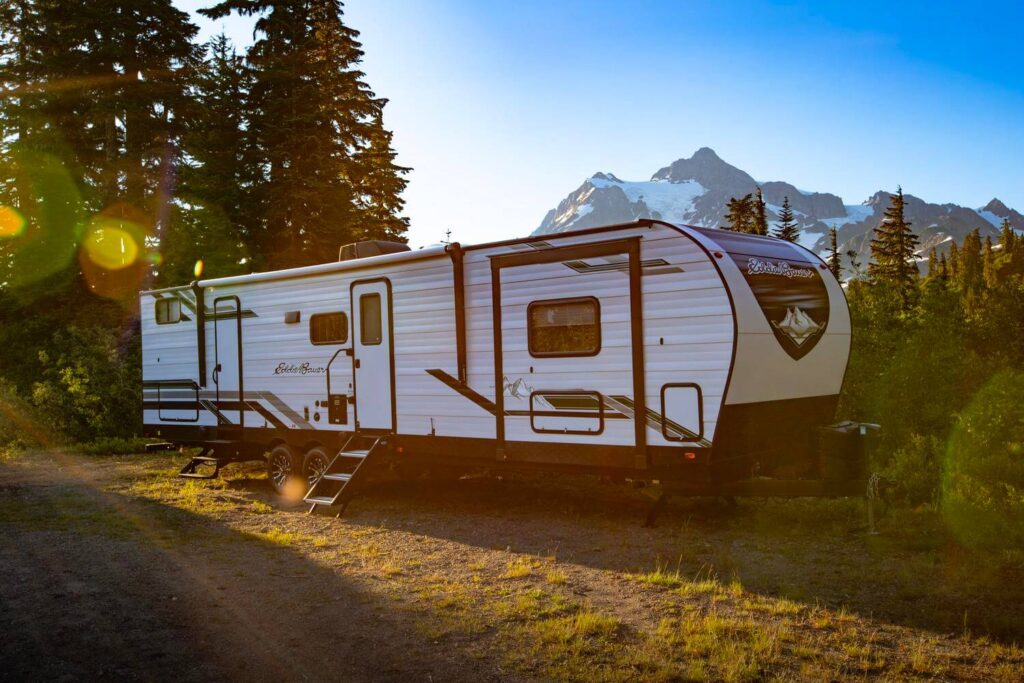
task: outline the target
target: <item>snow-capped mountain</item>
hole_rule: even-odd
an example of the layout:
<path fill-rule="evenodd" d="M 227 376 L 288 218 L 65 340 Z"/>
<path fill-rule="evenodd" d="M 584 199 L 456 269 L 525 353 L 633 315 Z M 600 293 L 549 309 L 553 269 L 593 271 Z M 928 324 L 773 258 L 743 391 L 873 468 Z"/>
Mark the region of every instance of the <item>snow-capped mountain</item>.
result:
<path fill-rule="evenodd" d="M 786 182 L 776 181 L 758 183 L 752 176 L 722 160 L 711 148 L 703 147 L 687 159 L 680 159 L 654 173 L 649 181 L 624 181 L 610 173 L 595 173 L 546 215 L 534 234 L 548 234 L 589 227 L 627 222 L 641 218 L 654 218 L 706 227 L 723 226 L 728 200 L 755 192 L 759 184 L 767 206 L 769 224 L 776 222 L 784 197 L 788 197 L 801 231 L 800 243 L 822 254 L 827 248 L 827 231 L 833 226 L 837 228 L 841 251 L 856 250 L 866 263 L 871 232 L 880 222 L 890 199 L 889 192 L 879 191 L 862 204 L 848 205 L 836 194 L 803 191 Z M 933 246 L 943 250 L 954 240 L 959 244 L 972 229 L 980 228 L 983 235 L 996 236 L 1004 218 L 1008 218 L 1015 229 L 1024 233 L 1024 216 L 996 199 L 976 210 L 952 204 L 932 204 L 905 193 L 907 218 L 920 238 L 923 257 Z"/>

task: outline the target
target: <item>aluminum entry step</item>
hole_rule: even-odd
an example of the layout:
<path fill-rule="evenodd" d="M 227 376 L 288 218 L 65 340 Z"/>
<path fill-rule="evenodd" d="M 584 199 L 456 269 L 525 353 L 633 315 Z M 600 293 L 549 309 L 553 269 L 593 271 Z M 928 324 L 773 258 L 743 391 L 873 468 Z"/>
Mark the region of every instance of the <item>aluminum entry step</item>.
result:
<path fill-rule="evenodd" d="M 349 473 L 325 473 L 322 477 L 322 479 L 336 481 L 340 481 L 345 482 L 349 481 L 353 476 Z"/>
<path fill-rule="evenodd" d="M 368 454 L 369 450 L 350 450 L 339 452 L 339 455 L 355 458 L 365 458 Z"/>
<path fill-rule="evenodd" d="M 331 505 L 334 501 L 334 497 L 324 496 L 317 496 L 313 497 L 306 497 L 305 502 L 316 504 L 327 505 Z"/>

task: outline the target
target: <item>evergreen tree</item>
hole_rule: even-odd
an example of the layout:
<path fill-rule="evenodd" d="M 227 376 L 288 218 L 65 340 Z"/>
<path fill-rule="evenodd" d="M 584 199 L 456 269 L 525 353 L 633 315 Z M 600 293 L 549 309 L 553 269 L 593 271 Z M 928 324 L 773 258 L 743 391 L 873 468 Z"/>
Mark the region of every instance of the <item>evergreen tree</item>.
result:
<path fill-rule="evenodd" d="M 185 79 L 196 63 L 197 50 L 190 40 L 198 29 L 168 0 L 97 0 L 77 6 L 71 22 L 66 4 L 50 0 L 20 0 L 0 17 L 3 33 L 13 32 L 15 51 L 4 60 L 2 78 L 5 89 L 13 88 L 25 96 L 0 101 L 0 119 L 4 127 L 3 168 L 18 168 L 6 178 L 43 173 L 60 176 L 67 189 L 55 200 L 69 215 L 53 221 L 54 191 L 48 186 L 24 180 L 20 205 L 28 218 L 27 243 L 19 248 L 18 259 L 23 259 L 41 244 L 54 249 L 46 275 L 62 270 L 65 285 L 75 279 L 90 291 L 132 301 L 148 266 L 143 258 L 154 227 L 166 220 L 176 164 L 180 161 L 180 115 L 187 102 Z M 110 269 L 99 259 L 72 259 L 84 230 L 86 244 L 98 244 L 117 228 L 120 243 L 131 242 L 125 254 L 137 256 L 130 268 Z M 52 196 L 24 195 L 43 188 Z"/>
<path fill-rule="evenodd" d="M 254 156 L 248 132 L 247 100 L 251 86 L 251 75 L 242 57 L 236 54 L 226 36 L 218 34 L 204 48 L 207 57 L 191 79 L 192 105 L 183 113 L 184 127 L 183 144 L 187 157 L 181 171 L 180 200 L 167 227 L 161 233 L 161 249 L 164 266 L 160 268 L 160 284 L 179 284 L 192 278 L 193 264 L 202 259 L 209 275 L 230 275 L 246 269 L 243 263 L 248 261 L 247 242 L 256 231 L 257 217 L 251 199 L 258 180 L 258 161 Z"/>
<path fill-rule="evenodd" d="M 939 259 L 939 277 L 944 283 L 948 281 L 949 275 L 947 260 L 946 255 L 942 254 Z"/>
<path fill-rule="evenodd" d="M 776 226 L 773 236 L 791 242 L 797 242 L 799 235 L 799 228 L 797 224 L 794 220 L 794 215 L 789 202 L 787 195 L 784 199 L 783 204 L 779 213 L 779 221 Z"/>
<path fill-rule="evenodd" d="M 960 249 L 960 253 L 957 284 L 967 303 L 969 309 L 973 309 L 973 305 L 984 286 L 984 261 L 982 241 L 980 235 L 980 230 L 975 229 L 966 236 Z"/>
<path fill-rule="evenodd" d="M 753 198 L 750 193 L 741 198 L 731 198 L 728 202 L 725 220 L 728 224 L 727 229 L 743 233 L 750 233 L 754 232 L 754 211 Z"/>
<path fill-rule="evenodd" d="M 1001 246 L 1004 254 L 1011 254 L 1015 251 L 1016 234 L 1012 228 L 1008 218 L 1004 218 L 1000 231 L 999 243 Z"/>
<path fill-rule="evenodd" d="M 759 186 L 756 191 L 756 195 L 754 199 L 753 207 L 754 211 L 753 230 L 754 234 L 761 235 L 769 235 L 766 211 L 766 204 L 763 198 L 762 191 Z"/>
<path fill-rule="evenodd" d="M 384 102 L 368 88 L 358 67 L 362 54 L 357 32 L 343 24 L 341 3 L 337 0 L 226 0 L 203 12 L 214 19 L 233 12 L 258 16 L 255 27 L 259 36 L 247 53 L 254 77 L 249 100 L 251 115 L 250 131 L 261 175 L 254 189 L 253 204 L 260 213 L 259 228 L 250 241 L 261 267 L 277 268 L 319 263 L 335 258 L 339 245 L 367 236 L 401 238 L 406 222 L 399 217 L 404 170 L 394 164 L 389 135 L 380 124 Z"/>
<path fill-rule="evenodd" d="M 949 277 L 953 282 L 957 282 L 959 278 L 960 259 L 958 247 L 955 240 L 951 242 L 949 256 Z"/>
<path fill-rule="evenodd" d="M 875 228 L 873 237 L 870 243 L 872 259 L 869 265 L 869 274 L 874 282 L 894 289 L 904 311 L 909 309 L 918 276 L 915 254 L 918 240 L 904 214 L 905 202 L 901 187 L 897 193 L 891 196 L 890 203 L 879 226 Z"/>
<path fill-rule="evenodd" d="M 836 279 L 841 281 L 841 259 L 838 248 L 838 244 L 837 229 L 833 226 L 829 231 L 829 244 L 827 262 L 829 269 Z"/>

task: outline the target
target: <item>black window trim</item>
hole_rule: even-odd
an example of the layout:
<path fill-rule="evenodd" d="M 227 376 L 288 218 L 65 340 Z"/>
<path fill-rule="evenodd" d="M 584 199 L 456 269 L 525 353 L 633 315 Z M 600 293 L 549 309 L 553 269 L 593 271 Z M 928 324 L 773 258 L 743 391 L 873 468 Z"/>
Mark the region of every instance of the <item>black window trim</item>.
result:
<path fill-rule="evenodd" d="M 603 397 L 600 392 L 588 390 L 536 390 L 530 393 L 530 420 L 531 428 L 535 433 L 597 436 L 603 434 L 605 427 L 605 409 Z M 596 399 L 598 407 L 597 412 L 589 411 L 536 410 L 534 406 L 536 396 L 592 396 Z M 598 426 L 597 430 L 564 428 L 557 429 L 538 427 L 536 423 L 536 417 L 559 417 L 567 419 L 586 419 L 597 420 Z"/>
<path fill-rule="evenodd" d="M 528 352 L 531 357 L 538 358 L 583 357 L 592 357 L 597 355 L 601 352 L 602 344 L 601 319 L 601 311 L 600 300 L 592 295 L 582 297 L 573 297 L 532 301 L 527 305 L 527 332 Z M 595 311 L 596 341 L 595 349 L 591 350 L 572 352 L 539 352 L 534 350 L 532 331 L 532 311 L 535 306 L 576 303 L 593 302 Z"/>
<path fill-rule="evenodd" d="M 383 298 L 379 291 L 372 291 L 359 294 L 358 302 L 359 310 L 359 342 L 361 346 L 372 346 L 381 345 L 383 340 Z M 365 317 L 363 313 L 362 304 L 363 300 L 368 297 L 377 299 L 377 337 L 376 341 L 366 341 L 364 336 L 365 326 Z"/>
<path fill-rule="evenodd" d="M 662 386 L 660 391 L 661 401 L 661 428 L 662 436 L 668 441 L 690 443 L 704 439 L 704 423 L 703 396 L 701 385 L 691 382 L 677 382 L 675 383 L 667 383 Z M 672 388 L 688 388 L 695 389 L 697 393 L 699 429 L 696 439 L 677 438 L 669 435 L 667 431 L 667 423 L 669 419 L 667 415 L 666 396 L 666 391 Z M 679 425 L 685 428 L 685 425 Z"/>
<path fill-rule="evenodd" d="M 348 342 L 348 328 L 349 322 L 347 313 L 344 311 L 327 311 L 309 315 L 309 320 L 308 333 L 311 344 L 319 346 L 330 345 L 340 345 Z M 344 336 L 341 340 L 333 341 L 323 341 L 319 342 L 314 340 L 313 336 L 314 322 L 317 318 L 332 315 L 340 315 L 342 319 L 342 323 L 341 327 Z"/>
<path fill-rule="evenodd" d="M 154 307 L 154 319 L 158 325 L 176 324 L 182 321 L 181 302 L 177 297 L 170 297 L 160 298 L 156 299 Z M 165 304 L 169 306 L 173 303 L 177 305 L 177 317 L 173 320 L 167 320 L 161 321 L 159 311 L 161 304 Z"/>

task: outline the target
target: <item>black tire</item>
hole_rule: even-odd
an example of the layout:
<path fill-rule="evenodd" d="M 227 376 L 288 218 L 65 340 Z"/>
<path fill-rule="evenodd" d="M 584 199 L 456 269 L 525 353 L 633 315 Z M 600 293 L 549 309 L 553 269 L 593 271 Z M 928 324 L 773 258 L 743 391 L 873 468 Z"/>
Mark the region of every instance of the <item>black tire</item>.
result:
<path fill-rule="evenodd" d="M 301 462 L 289 446 L 285 444 L 280 444 L 271 450 L 267 457 L 267 475 L 272 488 L 280 495 L 286 494 L 292 487 L 291 482 L 299 478 L 302 470 Z"/>
<path fill-rule="evenodd" d="M 311 449 L 305 454 L 302 471 L 309 487 L 312 487 L 319 479 L 331 463 L 331 459 L 324 448 L 318 446 Z"/>

